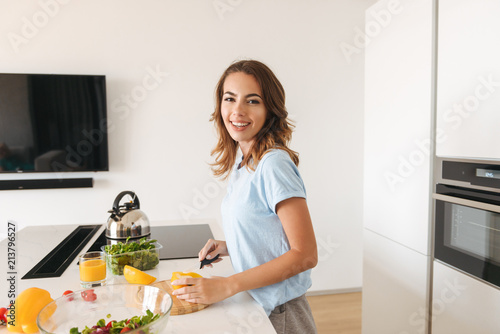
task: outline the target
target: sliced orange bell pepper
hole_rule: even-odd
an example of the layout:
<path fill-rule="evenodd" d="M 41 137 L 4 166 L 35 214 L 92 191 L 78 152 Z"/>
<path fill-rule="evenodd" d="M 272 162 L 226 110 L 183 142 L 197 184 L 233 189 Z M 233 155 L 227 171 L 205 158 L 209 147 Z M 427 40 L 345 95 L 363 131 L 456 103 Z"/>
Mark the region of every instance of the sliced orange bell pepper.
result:
<path fill-rule="evenodd" d="M 171 282 L 181 278 L 191 277 L 196 278 L 202 278 L 203 276 L 193 272 L 186 273 L 182 272 L 173 272 L 172 275 Z M 178 289 L 186 286 L 188 285 L 172 285 L 173 290 Z"/>
<path fill-rule="evenodd" d="M 29 334 L 38 332 L 39 330 L 36 323 L 37 316 L 41 309 L 51 302 L 53 301 L 48 291 L 38 288 L 32 287 L 21 292 L 17 297 L 14 303 L 14 314 L 9 313 L 7 325 L 7 329 L 12 332 L 25 333 Z"/>

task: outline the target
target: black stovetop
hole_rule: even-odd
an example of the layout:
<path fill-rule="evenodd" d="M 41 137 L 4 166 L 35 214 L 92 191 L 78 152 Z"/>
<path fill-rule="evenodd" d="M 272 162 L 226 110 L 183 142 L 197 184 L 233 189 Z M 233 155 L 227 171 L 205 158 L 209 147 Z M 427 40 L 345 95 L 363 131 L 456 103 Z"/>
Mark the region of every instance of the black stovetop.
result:
<path fill-rule="evenodd" d="M 157 240 L 162 246 L 159 252 L 160 260 L 191 258 L 197 258 L 200 250 L 213 235 L 208 224 L 199 224 L 197 225 L 151 226 L 151 233 L 148 238 Z M 26 274 L 22 279 L 29 279 L 55 277 L 60 277 L 74 259 L 98 230 L 100 229 L 102 225 L 80 225 Z M 96 240 L 87 251 L 101 251 L 101 246 L 111 244 L 111 240 L 106 238 L 104 229 Z"/>
<path fill-rule="evenodd" d="M 155 239 L 163 246 L 160 250 L 159 255 L 161 260 L 189 258 L 197 258 L 200 250 L 213 235 L 208 224 L 199 224 L 197 225 L 184 225 L 162 226 L 151 226 L 151 235 L 146 238 L 151 239 Z M 111 244 L 112 241 L 105 236 L 105 230 L 101 234 L 91 246 L 88 251 L 101 251 L 101 246 Z"/>

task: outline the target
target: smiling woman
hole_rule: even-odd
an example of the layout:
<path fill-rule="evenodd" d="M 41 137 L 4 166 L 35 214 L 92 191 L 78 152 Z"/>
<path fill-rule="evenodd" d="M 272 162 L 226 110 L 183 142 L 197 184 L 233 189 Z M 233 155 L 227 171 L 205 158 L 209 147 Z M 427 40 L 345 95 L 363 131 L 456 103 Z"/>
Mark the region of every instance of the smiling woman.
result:
<path fill-rule="evenodd" d="M 214 175 L 230 177 L 227 194 L 222 204 L 223 227 L 226 241 L 210 239 L 199 253 L 199 259 L 213 259 L 217 256 L 230 256 L 236 274 L 229 277 L 197 278 L 182 278 L 172 281 L 172 285 L 186 285 L 172 292 L 179 298 L 191 302 L 208 304 L 220 301 L 242 291 L 247 291 L 265 310 L 277 333 L 316 333 L 313 317 L 304 292 L 311 286 L 310 269 L 317 265 L 317 253 L 316 242 L 306 199 L 305 187 L 297 167 L 298 163 L 298 154 L 287 147 L 291 137 L 292 127 L 287 118 L 284 89 L 272 71 L 264 64 L 251 59 L 232 64 L 224 73 L 218 83 L 216 91 L 216 106 L 212 117 L 219 134 L 219 142 L 211 154 L 216 156 Z M 240 161 L 236 161 L 238 147 L 243 155 Z M 219 258 L 212 263 L 223 260 Z"/>
<path fill-rule="evenodd" d="M 231 137 L 238 142 L 240 148 L 245 157 L 248 153 L 258 133 L 263 127 L 266 120 L 267 111 L 263 101 L 260 87 L 254 76 L 240 72 L 229 74 L 224 84 L 224 89 L 223 100 L 221 106 L 221 115 L 225 126 Z"/>
<path fill-rule="evenodd" d="M 243 157 L 241 167 L 253 162 L 248 166 L 252 171 L 266 151 L 274 147 L 278 147 L 288 153 L 296 166 L 299 162 L 298 154 L 288 147 L 292 134 L 293 126 L 288 118 L 288 113 L 285 106 L 285 90 L 272 71 L 263 63 L 252 60 L 236 62 L 228 68 L 221 77 L 216 87 L 216 106 L 211 118 L 217 128 L 219 136 L 218 142 L 212 153 L 216 158 L 214 173 L 217 176 L 228 176 L 235 161 L 238 146 L 242 149 Z M 241 124 L 242 115 L 256 117 L 264 113 L 265 117 L 264 122 L 259 128 L 255 124 L 252 128 L 254 136 L 249 139 L 253 144 L 252 150 L 248 152 L 243 151 L 249 148 L 245 140 L 242 145 L 237 138 L 232 137 L 237 127 L 228 127 L 226 114 L 233 110 L 234 114 L 230 120 L 239 123 L 238 126 L 245 125 L 247 120 Z M 239 107 L 237 101 L 244 105 Z"/>

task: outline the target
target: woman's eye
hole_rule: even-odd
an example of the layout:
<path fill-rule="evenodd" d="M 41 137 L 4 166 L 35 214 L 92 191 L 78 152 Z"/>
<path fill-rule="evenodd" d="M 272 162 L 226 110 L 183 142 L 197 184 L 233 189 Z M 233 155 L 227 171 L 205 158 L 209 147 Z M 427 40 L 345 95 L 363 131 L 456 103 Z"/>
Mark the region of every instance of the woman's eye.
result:
<path fill-rule="evenodd" d="M 234 102 L 235 101 L 234 98 L 230 97 L 228 97 L 224 99 L 224 101 L 229 102 Z"/>
<path fill-rule="evenodd" d="M 257 100 L 249 100 L 248 103 L 251 104 L 258 104 L 261 103 Z"/>

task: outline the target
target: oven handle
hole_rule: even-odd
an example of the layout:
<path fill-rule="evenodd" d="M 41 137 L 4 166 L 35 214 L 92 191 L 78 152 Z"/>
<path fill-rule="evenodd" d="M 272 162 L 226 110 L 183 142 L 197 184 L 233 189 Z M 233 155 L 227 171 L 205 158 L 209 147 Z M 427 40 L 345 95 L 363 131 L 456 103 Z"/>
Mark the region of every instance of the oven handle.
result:
<path fill-rule="evenodd" d="M 500 206 L 495 205 L 481 202 L 472 200 L 465 199 L 451 196 L 439 194 L 434 193 L 432 197 L 437 200 L 470 207 L 493 212 L 500 213 Z"/>

